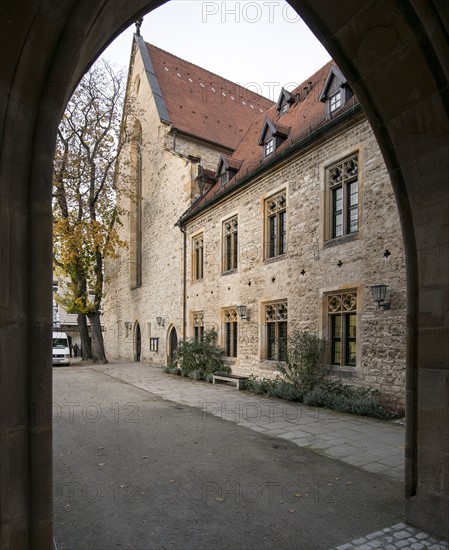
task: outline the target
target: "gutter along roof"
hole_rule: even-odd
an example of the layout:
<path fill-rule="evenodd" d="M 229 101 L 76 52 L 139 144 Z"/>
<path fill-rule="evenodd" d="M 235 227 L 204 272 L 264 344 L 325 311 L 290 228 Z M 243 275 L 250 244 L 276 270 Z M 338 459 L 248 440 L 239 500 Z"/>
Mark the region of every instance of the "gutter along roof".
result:
<path fill-rule="evenodd" d="M 240 163 L 239 172 L 224 185 L 218 180 L 205 194 L 198 198 L 178 221 L 182 225 L 213 204 L 251 182 L 255 177 L 264 172 L 298 150 L 308 145 L 328 131 L 354 116 L 363 112 L 355 96 L 332 114 L 326 114 L 326 107 L 321 98 L 321 93 L 331 71 L 336 68 L 334 62 L 330 61 L 310 78 L 291 92 L 292 102 L 287 113 L 282 115 L 275 105 L 257 119 L 249 128 L 241 142 L 232 155 L 229 164 L 235 159 Z M 273 154 L 265 156 L 264 148 L 261 144 L 262 131 L 267 131 L 267 119 L 272 123 L 270 128 L 281 129 L 285 134 L 285 129 L 289 128 L 288 138 L 284 139 Z"/>

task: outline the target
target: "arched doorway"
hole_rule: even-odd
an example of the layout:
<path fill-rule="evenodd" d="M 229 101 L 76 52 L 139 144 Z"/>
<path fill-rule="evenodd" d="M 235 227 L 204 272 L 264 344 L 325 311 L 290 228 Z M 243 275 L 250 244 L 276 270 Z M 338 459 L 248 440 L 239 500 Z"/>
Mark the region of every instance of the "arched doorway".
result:
<path fill-rule="evenodd" d="M 447 523 L 449 504 L 445 482 L 449 477 L 449 452 L 446 445 L 449 428 L 447 388 L 449 384 L 448 306 L 449 192 L 447 181 L 449 170 L 449 57 L 448 44 L 449 14 L 446 2 L 438 0 L 404 2 L 400 0 L 289 0 L 324 45 L 345 74 L 369 118 L 387 164 L 397 199 L 407 257 L 408 329 L 406 481 L 405 488 L 407 519 L 423 528 L 449 538 Z M 28 0 L 26 10 L 12 2 L 0 24 L 5 52 L 1 62 L 0 145 L 2 214 L 0 218 L 2 247 L 0 298 L 3 337 L 1 349 L 1 401 L 19 403 L 22 411 L 28 412 L 34 403 L 41 410 L 51 409 L 51 252 L 51 170 L 57 127 L 65 105 L 77 82 L 102 49 L 136 18 L 164 3 L 160 0 L 65 2 L 57 4 Z M 52 431 L 49 415 L 24 414 L 20 420 L 11 415 L 2 416 L 2 464 L 0 484 L 18 488 L 14 502 L 1 508 L 1 521 L 8 538 L 1 541 L 4 548 L 49 548 L 51 544 Z M 22 495 L 44 495 L 39 501 Z"/>
<path fill-rule="evenodd" d="M 178 337 L 176 329 L 173 325 L 169 331 L 168 346 L 168 352 L 167 356 L 168 362 L 169 365 L 173 363 L 174 359 L 174 356 L 177 349 L 178 343 Z"/>
<path fill-rule="evenodd" d="M 135 326 L 134 335 L 134 361 L 139 362 L 141 361 L 141 333 L 140 324 L 137 322 Z"/>

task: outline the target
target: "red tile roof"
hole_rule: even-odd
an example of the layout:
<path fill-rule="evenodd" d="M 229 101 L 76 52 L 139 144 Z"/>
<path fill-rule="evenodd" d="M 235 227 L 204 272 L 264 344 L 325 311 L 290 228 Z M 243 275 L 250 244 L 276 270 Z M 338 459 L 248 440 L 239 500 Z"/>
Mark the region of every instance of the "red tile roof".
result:
<path fill-rule="evenodd" d="M 299 101 L 294 102 L 287 113 L 281 116 L 275 105 L 262 115 L 249 127 L 242 140 L 234 152 L 232 158 L 243 160 L 238 172 L 225 186 L 219 181 L 202 197 L 184 214 L 187 218 L 196 211 L 200 210 L 210 202 L 238 185 L 239 181 L 262 169 L 265 165 L 273 162 L 283 153 L 296 144 L 311 135 L 331 121 L 358 104 L 358 100 L 354 96 L 342 107 L 332 115 L 326 114 L 325 103 L 321 102 L 319 98 L 331 66 L 335 63 L 331 61 L 291 92 L 292 98 L 299 94 Z M 265 123 L 267 117 L 273 122 L 275 127 L 291 129 L 288 136 L 276 150 L 274 154 L 264 157 L 264 147 L 258 144 Z"/>
<path fill-rule="evenodd" d="M 231 150 L 236 148 L 251 123 L 275 104 L 271 101 L 226 79 L 179 58 L 153 45 L 146 44 L 158 83 L 173 127 L 182 132 L 219 145 Z"/>

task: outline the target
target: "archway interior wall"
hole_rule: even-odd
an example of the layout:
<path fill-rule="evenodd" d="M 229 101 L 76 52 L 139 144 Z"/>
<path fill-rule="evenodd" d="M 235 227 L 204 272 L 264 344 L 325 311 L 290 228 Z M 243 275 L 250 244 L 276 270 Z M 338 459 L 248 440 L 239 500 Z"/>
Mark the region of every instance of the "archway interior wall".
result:
<path fill-rule="evenodd" d="M 57 125 L 71 91 L 102 48 L 132 20 L 162 2 L 143 0 L 124 2 L 93 0 L 89 2 L 59 2 L 31 0 L 25 5 L 9 3 L 7 17 L 2 18 L 2 49 L 9 54 L 1 58 L 1 227 L 2 251 L 15 246 L 2 263 L 1 307 L 2 333 L 13 330 L 13 335 L 2 340 L 1 355 L 2 401 L 14 400 L 26 414 L 2 416 L 1 480 L 21 488 L 1 510 L 2 548 L 51 547 L 51 491 L 41 490 L 51 484 L 51 425 L 44 416 L 32 419 L 27 413 L 32 403 L 47 404 L 51 402 L 50 334 L 51 330 L 51 263 L 47 253 L 51 248 L 51 169 Z M 376 133 L 392 177 L 408 249 L 409 324 L 412 336 L 418 328 L 418 346 L 410 349 L 409 364 L 412 374 L 409 384 L 411 423 L 416 422 L 407 450 L 416 496 L 408 499 L 408 520 L 449 538 L 447 519 L 449 514 L 448 497 L 440 489 L 449 485 L 448 344 L 448 299 L 449 193 L 447 182 L 449 151 L 447 104 L 447 40 L 441 40 L 449 18 L 442 2 L 394 2 L 390 0 L 290 1 L 340 65 L 357 94 Z M 27 494 L 48 495 L 48 499 L 25 498 Z M 422 493 L 423 487 L 432 487 L 431 497 Z M 11 377 L 11 364 L 16 366 Z"/>

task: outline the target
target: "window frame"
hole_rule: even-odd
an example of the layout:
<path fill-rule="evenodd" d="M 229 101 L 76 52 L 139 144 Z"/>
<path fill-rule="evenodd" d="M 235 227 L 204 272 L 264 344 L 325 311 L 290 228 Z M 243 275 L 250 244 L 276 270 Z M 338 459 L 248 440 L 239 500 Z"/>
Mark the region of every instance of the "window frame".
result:
<path fill-rule="evenodd" d="M 358 366 L 359 317 L 359 298 L 357 290 L 342 290 L 326 294 L 326 311 L 328 330 L 329 352 L 329 363 L 333 368 L 355 370 Z M 337 319 L 339 319 L 339 330 L 338 336 L 336 333 Z M 337 354 L 340 358 L 339 361 L 336 360 Z M 355 321 L 351 324 L 351 320 Z"/>
<path fill-rule="evenodd" d="M 227 219 L 222 222 L 222 275 L 236 271 L 238 268 L 238 248 L 239 244 L 238 225 L 238 214 Z"/>
<path fill-rule="evenodd" d="M 265 335 L 262 357 L 268 361 L 286 361 L 286 349 L 288 334 L 288 303 L 287 299 L 263 304 L 264 333 Z M 280 343 L 284 340 L 284 344 Z"/>
<path fill-rule="evenodd" d="M 342 89 L 338 89 L 333 93 L 329 96 L 328 100 L 329 108 L 329 114 L 331 114 L 335 112 L 341 108 L 344 104 L 343 91 Z"/>
<path fill-rule="evenodd" d="M 264 156 L 267 157 L 271 155 L 275 152 L 275 138 L 276 137 L 272 136 L 265 141 L 264 146 Z"/>
<path fill-rule="evenodd" d="M 224 356 L 229 359 L 236 359 L 238 356 L 238 320 L 237 307 L 231 307 L 223 310 L 223 340 Z"/>
<path fill-rule="evenodd" d="M 359 150 L 330 165 L 325 168 L 325 182 L 327 210 L 327 222 L 325 230 L 326 241 L 336 241 L 358 235 L 361 224 L 361 217 L 360 213 L 361 203 L 361 189 L 360 158 Z"/>
<path fill-rule="evenodd" d="M 192 316 L 193 340 L 196 342 L 201 342 L 204 338 L 204 311 L 199 311 L 195 312 L 192 312 Z"/>
<path fill-rule="evenodd" d="M 285 258 L 287 250 L 287 190 L 284 189 L 269 197 L 264 200 L 264 232 L 265 240 L 264 253 L 265 260 L 272 260 L 276 258 Z"/>
<path fill-rule="evenodd" d="M 204 279 L 204 232 L 202 232 L 192 236 L 191 241 L 192 260 L 191 269 L 191 275 L 192 281 L 200 281 Z"/>

